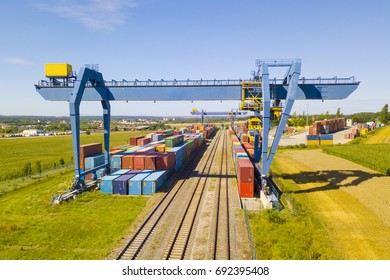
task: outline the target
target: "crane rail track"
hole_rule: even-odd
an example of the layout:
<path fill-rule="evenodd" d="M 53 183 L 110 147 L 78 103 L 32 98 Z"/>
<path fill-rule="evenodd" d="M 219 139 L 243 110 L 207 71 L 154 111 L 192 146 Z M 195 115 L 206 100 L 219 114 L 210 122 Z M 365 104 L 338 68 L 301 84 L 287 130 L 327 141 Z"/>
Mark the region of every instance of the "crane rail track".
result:
<path fill-rule="evenodd" d="M 181 169 L 185 170 L 183 174 L 175 179 L 169 191 L 164 195 L 159 203 L 155 207 L 124 247 L 116 258 L 118 260 L 135 260 L 140 253 L 146 242 L 173 201 L 178 194 L 184 184 L 191 178 L 191 174 L 201 158 L 203 152 L 210 148 L 210 152 L 205 165 L 201 173 L 203 174 L 207 164 L 215 153 L 216 147 L 220 137 L 220 133 L 217 133 L 216 139 L 212 141 L 208 149 L 206 145 L 202 145 L 201 150 L 197 152 L 194 158 L 186 163 L 186 165 Z M 199 177 L 199 180 L 203 177 Z"/>

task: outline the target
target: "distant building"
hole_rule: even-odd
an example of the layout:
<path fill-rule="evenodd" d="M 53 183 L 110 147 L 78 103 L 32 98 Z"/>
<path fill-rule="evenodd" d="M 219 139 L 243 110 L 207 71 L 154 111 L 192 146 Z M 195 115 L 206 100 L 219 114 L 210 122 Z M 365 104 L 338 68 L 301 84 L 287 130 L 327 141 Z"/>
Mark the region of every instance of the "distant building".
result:
<path fill-rule="evenodd" d="M 35 129 L 28 129 L 30 130 L 25 130 L 21 133 L 25 136 L 37 136 L 41 134 L 45 134 L 46 132 L 45 130 Z"/>
<path fill-rule="evenodd" d="M 346 125 L 347 127 L 351 127 L 353 124 L 353 123 L 352 119 L 347 119 L 346 121 Z"/>

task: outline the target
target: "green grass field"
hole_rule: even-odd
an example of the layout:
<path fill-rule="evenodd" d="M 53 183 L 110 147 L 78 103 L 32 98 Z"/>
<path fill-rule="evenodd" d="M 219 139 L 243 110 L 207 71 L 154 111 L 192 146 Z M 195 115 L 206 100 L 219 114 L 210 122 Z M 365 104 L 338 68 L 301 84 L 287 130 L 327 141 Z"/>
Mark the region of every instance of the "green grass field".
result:
<path fill-rule="evenodd" d="M 53 136 L 51 137 L 30 137 L 18 138 L 0 139 L 0 181 L 9 180 L 23 176 L 23 168 L 26 163 L 31 162 L 33 172 L 36 172 L 36 162 L 40 161 L 43 170 L 47 170 L 60 165 L 60 160 L 63 159 L 66 164 L 73 164 L 73 153 L 71 136 Z M 113 147 L 129 143 L 130 136 L 145 135 L 149 132 L 115 132 L 111 134 L 111 140 L 110 147 Z M 83 144 L 98 142 L 103 143 L 103 134 L 97 134 L 85 135 L 81 135 L 80 140 L 82 145 Z"/>
<path fill-rule="evenodd" d="M 322 148 L 322 150 L 326 153 L 340 157 L 349 160 L 367 167 L 382 173 L 390 175 L 390 144 L 356 144 L 354 145 L 331 146 Z"/>
<path fill-rule="evenodd" d="M 105 195 L 98 191 L 83 194 L 73 201 L 50 207 L 51 195 L 70 186 L 73 178 L 73 173 L 71 167 L 60 171 L 54 171 L 44 175 L 29 179 L 25 179 L 17 190 L 7 192 L 0 195 L 0 259 L 106 259 L 114 249 L 119 246 L 122 238 L 127 235 L 150 198 L 140 197 Z"/>
<path fill-rule="evenodd" d="M 326 153 L 340 157 L 359 164 L 385 174 L 390 175 L 390 126 L 385 126 L 353 140 L 349 144 L 324 147 L 321 149 Z"/>

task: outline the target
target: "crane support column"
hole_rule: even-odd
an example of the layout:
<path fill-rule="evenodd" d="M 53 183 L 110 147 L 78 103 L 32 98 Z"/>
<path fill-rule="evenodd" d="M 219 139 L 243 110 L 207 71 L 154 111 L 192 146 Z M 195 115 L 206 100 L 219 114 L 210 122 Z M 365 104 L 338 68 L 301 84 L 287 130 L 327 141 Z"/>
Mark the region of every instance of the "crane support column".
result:
<path fill-rule="evenodd" d="M 267 157 L 268 142 L 263 142 L 263 146 L 262 171 L 262 176 L 268 176 L 269 171 L 277 148 L 283 132 L 285 126 L 290 115 L 291 110 L 293 105 L 296 98 L 296 94 L 298 89 L 298 83 L 299 77 L 301 70 L 301 60 L 297 60 L 290 64 L 290 68 L 286 77 L 286 81 L 288 85 L 286 100 L 285 106 L 282 112 L 281 118 L 274 137 L 269 155 Z M 266 138 L 268 138 L 269 126 L 267 131 L 265 126 L 270 124 L 264 117 L 263 136 L 263 141 L 267 141 Z M 269 84 L 268 75 L 262 74 L 262 84 L 267 83 L 265 89 L 269 91 Z M 266 96 L 270 96 L 263 91 L 264 107 L 270 105 L 266 105 Z M 264 113 L 269 113 L 269 110 L 264 109 Z M 281 64 L 275 62 L 275 66 L 280 66 Z M 264 68 L 264 64 L 260 67 Z M 267 146 L 264 145 L 267 143 Z"/>
<path fill-rule="evenodd" d="M 74 156 L 75 181 L 73 186 L 74 188 L 81 187 L 84 183 L 82 176 L 90 173 L 100 168 L 109 167 L 109 153 L 110 113 L 110 106 L 108 97 L 109 91 L 105 86 L 102 74 L 91 69 L 87 68 L 81 68 L 79 72 L 81 79 L 76 81 L 70 97 L 69 103 L 72 137 L 72 141 Z M 101 103 L 103 108 L 104 130 L 104 141 L 105 163 L 98 167 L 87 171 L 81 172 L 80 165 L 80 109 L 79 109 L 82 99 L 84 91 L 89 81 L 92 85 L 101 96 Z"/>
<path fill-rule="evenodd" d="M 268 64 L 264 63 L 261 66 L 261 74 L 263 105 L 263 116 L 262 139 L 262 166 L 261 164 L 262 170 L 262 174 L 266 176 L 268 173 L 267 169 L 268 159 L 267 161 L 268 155 L 268 137 L 270 129 L 270 96 L 269 79 Z"/>

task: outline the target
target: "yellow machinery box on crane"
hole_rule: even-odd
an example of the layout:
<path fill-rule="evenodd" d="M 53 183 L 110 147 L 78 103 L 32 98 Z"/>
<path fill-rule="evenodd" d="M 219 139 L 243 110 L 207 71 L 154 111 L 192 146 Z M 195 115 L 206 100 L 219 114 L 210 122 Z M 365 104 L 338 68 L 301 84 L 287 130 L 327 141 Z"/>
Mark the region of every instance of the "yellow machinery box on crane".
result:
<path fill-rule="evenodd" d="M 65 78 L 69 77 L 72 72 L 72 65 L 68 64 L 45 64 L 45 76 L 49 78 Z"/>

